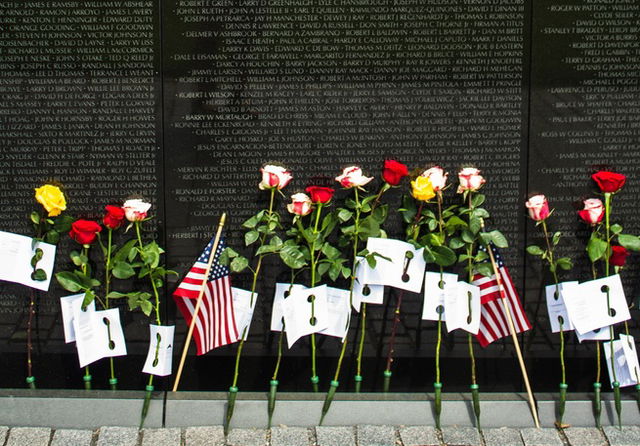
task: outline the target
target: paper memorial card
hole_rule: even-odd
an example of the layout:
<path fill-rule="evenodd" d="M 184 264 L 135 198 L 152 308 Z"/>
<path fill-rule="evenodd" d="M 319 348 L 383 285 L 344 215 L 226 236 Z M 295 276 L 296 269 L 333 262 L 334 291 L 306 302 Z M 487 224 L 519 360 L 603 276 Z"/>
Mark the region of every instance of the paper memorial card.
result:
<path fill-rule="evenodd" d="M 43 291 L 48 291 L 53 272 L 56 249 L 55 245 L 42 242 L 37 242 L 36 246 L 32 248 L 33 239 L 22 235 L 0 231 L 0 280 L 22 284 Z M 30 263 L 36 249 L 41 249 L 43 252 L 43 257 L 37 262 L 37 268 L 45 271 L 46 275 L 46 279 L 42 281 L 37 281 L 32 279 L 33 268 Z"/>
<path fill-rule="evenodd" d="M 633 342 L 633 338 L 630 340 L 626 337 L 621 336 L 620 339 L 612 341 L 613 343 L 614 357 L 612 362 L 611 355 L 611 341 L 602 344 L 605 354 L 611 385 L 613 388 L 613 382 L 617 380 L 621 387 L 631 386 L 637 384 L 635 374 L 638 369 L 638 361 Z M 615 380 L 612 369 L 612 365 L 615 370 Z"/>
<path fill-rule="evenodd" d="M 555 284 L 551 285 L 545 287 L 547 309 L 552 332 L 556 333 L 560 331 L 560 321 L 562 321 L 562 331 L 570 331 L 575 329 L 569 317 L 563 296 L 564 294 L 573 292 L 571 291 L 580 285 L 576 280 L 575 282 L 565 282 L 558 284 L 557 290 Z"/>
<path fill-rule="evenodd" d="M 73 317 L 72 322 L 75 335 L 76 346 L 80 367 L 83 367 L 102 358 L 103 349 L 102 346 L 108 342 L 108 338 L 101 338 L 102 331 L 95 331 L 92 316 L 95 312 L 95 308 L 88 306 L 83 310 L 82 307 L 82 300 L 79 299 L 72 302 L 72 307 Z"/>
<path fill-rule="evenodd" d="M 582 283 L 576 287 L 566 290 L 563 295 L 569 318 L 577 331 L 581 334 L 630 319 L 630 315 L 619 274 Z M 607 294 L 608 292 L 611 311 L 608 311 L 607 302 Z"/>
<path fill-rule="evenodd" d="M 63 297 L 60 298 L 63 327 L 65 339 L 65 343 L 70 343 L 76 340 L 75 332 L 73 324 L 74 314 L 73 306 L 75 302 L 79 302 L 78 304 L 80 307 L 85 295 L 84 293 L 77 294 Z M 87 307 L 88 311 L 92 312 L 95 311 L 95 303 L 93 300 Z"/>
<path fill-rule="evenodd" d="M 270 331 L 281 331 L 283 327 L 283 314 L 282 303 L 289 295 L 294 290 L 301 290 L 306 289 L 306 287 L 298 284 L 280 283 L 276 283 L 271 318 Z"/>
<path fill-rule="evenodd" d="M 103 357 L 108 357 L 125 356 L 127 352 L 123 330 L 121 325 L 119 311 L 116 307 L 108 310 L 98 311 L 92 312 L 92 323 L 96 330 L 102 330 L 102 338 L 107 339 L 104 348 L 104 353 Z"/>
<path fill-rule="evenodd" d="M 390 286 L 417 293 L 421 292 L 426 264 L 423 257 L 423 249 L 416 249 L 410 244 L 399 240 L 370 237 L 367 242 L 367 250 L 372 253 L 377 253 L 391 260 L 387 260 L 380 257 L 376 257 L 376 268 L 368 270 L 366 281 L 369 284 Z"/>
<path fill-rule="evenodd" d="M 442 275 L 438 272 L 426 272 L 424 278 L 424 299 L 422 317 L 423 320 L 439 320 L 446 321 L 446 315 L 445 302 L 447 294 L 454 295 L 449 298 L 454 301 L 457 291 L 457 274 L 443 273 Z"/>
<path fill-rule="evenodd" d="M 244 334 L 243 338 L 246 342 L 254 310 L 258 295 L 257 293 L 253 293 L 253 302 L 251 302 L 251 291 L 244 290 L 239 288 L 232 287 L 233 307 L 236 327 L 240 336 Z"/>
<path fill-rule="evenodd" d="M 610 331 L 608 326 L 590 331 L 584 334 L 580 334 L 576 329 L 575 331 L 576 337 L 581 344 L 584 341 L 606 341 L 610 340 Z"/>
<path fill-rule="evenodd" d="M 480 288 L 474 285 L 464 282 L 457 282 L 456 293 L 445 293 L 445 309 L 447 317 L 446 321 L 447 331 L 450 332 L 456 329 L 460 328 L 472 334 L 477 334 L 480 327 L 481 305 Z"/>
<path fill-rule="evenodd" d="M 356 269 L 356 279 L 354 283 L 352 301 L 353 308 L 358 312 L 360 312 L 361 303 L 378 304 L 382 304 L 384 297 L 384 285 L 376 285 L 368 283 L 367 279 L 368 273 L 371 269 L 366 261 L 363 257 L 358 257 L 358 265 Z"/>
<path fill-rule="evenodd" d="M 150 341 L 148 354 L 142 371 L 145 373 L 160 376 L 169 376 L 172 372 L 172 355 L 175 326 L 166 326 L 150 325 Z"/>
<path fill-rule="evenodd" d="M 632 381 L 632 384 L 636 384 L 640 383 L 640 367 L 635 342 L 633 337 L 621 334 L 619 337 L 622 344 L 625 356 L 630 377 Z"/>
<path fill-rule="evenodd" d="M 328 327 L 318 333 L 321 334 L 341 338 L 343 341 L 346 336 L 348 329 L 351 310 L 349 302 L 349 290 L 327 287 L 327 300 L 328 322 Z"/>
<path fill-rule="evenodd" d="M 287 336 L 288 347 L 291 348 L 300 337 L 324 330 L 328 328 L 327 289 L 326 284 L 318 287 L 293 290 L 288 297 L 282 303 L 284 318 L 285 328 Z M 312 301 L 314 311 L 312 317 Z"/>

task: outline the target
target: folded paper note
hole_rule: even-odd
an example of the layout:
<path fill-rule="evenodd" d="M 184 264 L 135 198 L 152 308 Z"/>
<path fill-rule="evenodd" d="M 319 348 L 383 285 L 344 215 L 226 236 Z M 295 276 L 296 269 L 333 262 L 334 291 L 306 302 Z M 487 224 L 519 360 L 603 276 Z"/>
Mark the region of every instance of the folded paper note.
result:
<path fill-rule="evenodd" d="M 611 355 L 611 341 L 604 343 L 603 344 L 610 380 L 612 387 L 614 381 L 619 382 L 621 388 L 637 384 L 640 373 L 640 368 L 638 365 L 638 359 L 633 338 L 630 336 L 620 335 L 620 339 L 612 341 L 613 345 L 614 357 L 612 362 Z M 612 366 L 615 370 L 615 379 L 613 374 Z"/>
<path fill-rule="evenodd" d="M 149 349 L 143 369 L 143 373 L 159 376 L 169 376 L 172 372 L 172 355 L 175 326 L 166 326 L 150 325 L 150 342 Z"/>
<path fill-rule="evenodd" d="M 328 327 L 318 333 L 321 334 L 341 338 L 343 341 L 346 336 L 348 329 L 351 310 L 349 303 L 349 299 L 350 291 L 342 289 L 327 287 L 327 300 L 328 322 Z"/>
<path fill-rule="evenodd" d="M 581 344 L 584 341 L 606 341 L 610 340 L 610 332 L 609 327 L 603 327 L 584 333 L 586 334 L 580 334 L 576 329 L 575 333 L 578 340 Z"/>
<path fill-rule="evenodd" d="M 422 317 L 423 320 L 438 320 L 447 321 L 446 317 L 445 300 L 447 295 L 451 295 L 450 300 L 455 302 L 455 296 L 457 292 L 457 275 L 448 273 L 426 272 L 424 279 L 424 299 Z"/>
<path fill-rule="evenodd" d="M 119 313 L 118 309 L 112 309 L 101 311 L 90 311 L 88 306 L 84 311 L 81 307 L 81 300 L 73 303 L 74 320 L 73 321 L 76 338 L 76 345 L 80 366 L 83 367 L 105 357 L 123 356 L 127 354 L 125 340 L 120 321 Z"/>
<path fill-rule="evenodd" d="M 253 302 L 251 302 L 251 291 L 244 290 L 239 288 L 232 287 L 232 291 L 234 315 L 237 330 L 244 340 L 247 338 L 254 310 L 258 295 L 254 292 L 253 297 Z"/>
<path fill-rule="evenodd" d="M 481 305 L 480 288 L 465 282 L 457 282 L 455 293 L 445 293 L 445 307 L 447 332 L 457 329 L 462 329 L 473 334 L 477 334 L 480 327 Z"/>
<path fill-rule="evenodd" d="M 282 303 L 285 324 L 287 337 L 288 347 L 291 348 L 300 337 L 325 330 L 329 325 L 328 321 L 327 294 L 327 286 L 324 285 L 312 288 L 292 290 L 289 296 Z"/>
<path fill-rule="evenodd" d="M 74 319 L 74 312 L 73 307 L 75 302 L 80 307 L 85 295 L 84 293 L 77 294 L 63 297 L 60 298 L 63 328 L 65 339 L 65 343 L 75 342 L 76 338 L 73 321 Z M 95 311 L 95 303 L 93 300 L 87 307 L 88 311 L 93 312 Z"/>
<path fill-rule="evenodd" d="M 366 275 L 366 282 L 369 284 L 390 286 L 417 293 L 421 291 L 426 264 L 423 257 L 423 249 L 416 249 L 410 244 L 399 240 L 370 237 L 367 242 L 367 250 L 372 253 L 377 253 L 389 259 L 389 261 L 381 257 L 376 257 L 376 267 L 368 271 Z"/>
<path fill-rule="evenodd" d="M 0 231 L 0 280 L 22 284 L 43 291 L 48 291 L 53 271 L 56 251 L 56 246 L 48 243 L 38 242 L 33 246 L 33 239 L 29 237 L 2 231 Z M 38 262 L 36 267 L 45 271 L 46 275 L 46 279 L 42 281 L 37 281 L 32 279 L 33 268 L 30 263 L 36 249 L 41 249 L 43 253 L 42 257 Z"/>
<path fill-rule="evenodd" d="M 560 325 L 562 325 L 562 331 L 570 331 L 575 329 L 569 317 L 563 296 L 563 295 L 580 285 L 576 280 L 575 282 L 565 282 L 558 284 L 557 289 L 555 284 L 551 285 L 545 287 L 546 302 L 551 328 L 553 333 L 556 333 L 560 331 Z"/>
<path fill-rule="evenodd" d="M 275 283 L 275 290 L 271 318 L 270 331 L 281 331 L 283 328 L 283 314 L 282 303 L 289 295 L 291 291 L 300 289 L 301 290 L 306 289 L 306 287 L 298 284 L 280 283 Z"/>
<path fill-rule="evenodd" d="M 360 312 L 361 303 L 378 304 L 382 304 L 384 296 L 384 285 L 375 285 L 368 283 L 367 278 L 368 273 L 371 269 L 366 261 L 363 257 L 358 257 L 357 261 L 356 276 L 354 283 L 352 301 L 353 308 L 358 312 Z"/>

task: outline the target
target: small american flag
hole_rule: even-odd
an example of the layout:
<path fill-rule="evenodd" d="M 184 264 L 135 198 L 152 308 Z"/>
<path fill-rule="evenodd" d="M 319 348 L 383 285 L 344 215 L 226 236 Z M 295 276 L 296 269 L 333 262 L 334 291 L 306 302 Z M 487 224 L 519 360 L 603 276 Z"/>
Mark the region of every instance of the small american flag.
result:
<path fill-rule="evenodd" d="M 219 258 L 226 245 L 223 237 L 221 237 L 216 251 L 194 327 L 194 335 L 197 347 L 197 355 L 203 355 L 212 349 L 238 341 L 240 337 L 236 325 L 234 312 L 229 269 L 219 263 Z M 189 326 L 192 319 L 197 299 L 205 276 L 207 265 L 214 241 L 212 238 L 200 256 L 173 293 L 174 301 Z"/>
<path fill-rule="evenodd" d="M 510 334 L 507 316 L 501 301 L 501 295 L 495 275 L 487 277 L 477 273 L 474 277 L 473 285 L 480 287 L 481 301 L 481 312 L 480 329 L 476 336 L 481 346 L 485 347 L 494 341 Z M 531 325 L 525 313 L 510 275 L 502 260 L 496 247 L 490 244 L 497 265 L 506 298 L 504 302 L 509 308 L 514 323 L 515 331 L 519 333 L 531 329 Z"/>

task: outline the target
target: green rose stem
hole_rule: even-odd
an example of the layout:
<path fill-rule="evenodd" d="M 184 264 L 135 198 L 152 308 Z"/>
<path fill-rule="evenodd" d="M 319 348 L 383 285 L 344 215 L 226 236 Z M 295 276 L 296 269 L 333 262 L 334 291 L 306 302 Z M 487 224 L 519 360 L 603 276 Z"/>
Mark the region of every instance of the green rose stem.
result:
<path fill-rule="evenodd" d="M 614 349 L 613 345 L 614 337 L 614 329 L 613 325 L 609 325 L 610 339 L 609 343 L 610 347 L 611 368 L 613 376 L 613 380 L 614 402 L 618 420 L 618 426 L 621 430 L 621 415 L 622 409 L 621 405 L 620 384 L 617 379 L 614 363 Z M 607 247 L 607 251 L 605 265 L 605 275 L 609 277 L 610 269 L 609 259 L 611 255 L 611 245 L 610 222 L 611 202 L 612 194 L 609 192 L 605 192 L 605 223 Z M 610 293 L 608 288 L 606 289 L 608 314 L 611 315 L 610 298 Z"/>
<path fill-rule="evenodd" d="M 223 427 L 225 437 L 228 435 L 230 423 L 232 419 L 238 390 L 237 384 L 239 375 L 239 370 L 240 360 L 248 327 L 244 328 L 238 347 L 236 355 L 233 379 L 228 392 L 228 396 L 226 412 Z M 250 307 L 253 307 L 253 302 L 257 285 L 257 281 L 261 268 L 263 257 L 267 254 L 259 254 L 255 269 L 250 268 L 252 272 L 252 280 L 250 302 Z M 270 191 L 270 201 L 267 213 L 267 221 L 271 222 L 271 217 L 273 213 L 273 208 L 276 189 L 273 187 Z M 260 246 L 263 246 L 268 235 L 268 225 L 266 230 L 262 235 L 260 239 Z"/>
<path fill-rule="evenodd" d="M 394 318 L 390 338 L 385 370 L 383 372 L 383 392 L 387 393 L 389 390 L 392 373 L 391 371 L 397 327 L 400 322 L 400 313 L 404 290 L 401 289 L 398 294 L 396 306 L 394 312 Z M 409 232 L 414 241 L 417 240 L 419 233 L 419 220 L 420 222 L 424 202 L 420 200 L 419 207 Z M 407 261 L 403 271 L 403 275 L 405 274 L 409 264 Z"/>
<path fill-rule="evenodd" d="M 36 293 L 32 287 L 30 290 L 30 297 L 28 313 L 27 330 L 27 373 L 26 382 L 31 390 L 36 388 L 35 380 L 35 376 L 33 376 L 33 368 L 32 353 L 33 349 L 32 338 L 32 328 L 33 318 L 35 314 L 35 309 Z M 36 239 L 42 239 L 42 221 L 47 217 L 43 214 L 38 214 L 35 210 L 32 215 L 37 215 L 37 224 Z M 36 270 L 36 266 L 32 262 L 34 274 Z"/>
<path fill-rule="evenodd" d="M 84 384 L 85 390 L 91 390 L 92 386 L 91 384 L 92 378 L 90 371 L 89 366 L 85 366 L 85 373 L 83 377 Z M 88 259 L 90 245 L 84 243 L 83 248 L 83 256 Z M 85 275 L 87 274 L 87 263 L 83 262 L 81 266 L 82 273 Z"/>
<path fill-rule="evenodd" d="M 440 420 L 442 407 L 441 392 L 442 388 L 440 368 L 440 354 L 442 339 L 442 316 L 443 308 L 437 308 L 438 315 L 437 328 L 437 338 L 435 364 L 436 370 L 436 379 L 434 383 L 435 403 L 435 416 L 436 428 L 440 429 L 441 425 Z M 437 199 L 438 215 L 438 225 L 440 238 L 440 242 L 444 245 L 445 241 L 444 224 L 442 214 L 442 203 L 443 199 L 441 189 L 436 192 Z M 439 266 L 440 276 L 439 288 L 444 290 L 443 277 L 443 267 Z"/>
<path fill-rule="evenodd" d="M 601 356 L 600 349 L 601 345 L 600 341 L 596 341 L 596 359 L 597 363 L 596 370 L 596 379 L 593 384 L 594 394 L 593 408 L 596 427 L 601 428 L 601 392 L 600 394 L 601 386 Z M 595 261 L 591 261 L 591 265 L 593 280 L 597 280 L 597 270 Z"/>
<path fill-rule="evenodd" d="M 105 309 L 110 309 L 110 301 L 109 297 L 111 276 L 112 244 L 112 237 L 113 229 L 107 226 L 108 232 L 107 251 L 105 261 Z M 111 390 L 117 390 L 117 386 L 118 380 L 115 376 L 114 362 L 114 358 L 110 356 L 109 360 L 110 366 L 110 375 L 109 384 Z"/>
<path fill-rule="evenodd" d="M 150 374 L 148 382 L 145 388 L 145 395 L 141 415 L 140 425 L 139 428 L 142 429 L 148 412 L 151 397 L 154 390 L 153 381 L 155 375 Z M 160 314 L 160 302 L 158 290 L 152 274 L 150 271 L 149 277 L 154 295 L 155 304 L 154 306 L 156 322 L 157 325 L 162 325 Z M 140 221 L 135 221 L 134 224 L 140 251 L 142 254 L 144 247 L 141 236 Z"/>
<path fill-rule="evenodd" d="M 316 245 L 316 241 L 318 234 L 318 228 L 323 205 L 323 203 L 318 202 L 315 211 L 315 220 L 313 230 L 313 237 L 312 242 L 309 247 L 310 248 L 311 288 L 315 287 L 316 281 L 316 273 L 318 258 L 322 251 L 317 252 L 319 253 L 317 258 L 315 252 Z M 311 356 L 312 370 L 311 368 L 312 375 L 310 379 L 314 392 L 318 392 L 318 387 L 319 377 L 317 376 L 316 365 L 316 350 L 315 333 L 311 333 L 310 337 L 311 339 Z M 311 319 L 314 320 L 315 307 L 314 303 L 315 299 L 311 299 Z"/>
<path fill-rule="evenodd" d="M 476 420 L 476 426 L 479 432 L 481 431 L 480 418 L 481 411 L 480 411 L 479 388 L 476 377 L 476 366 L 473 343 L 473 339 L 471 333 L 468 333 L 467 336 L 470 362 L 471 362 L 471 383 L 470 388 L 472 393 L 473 407 Z M 467 256 L 468 282 L 470 285 L 473 281 L 473 257 L 474 243 L 472 242 L 466 244 Z M 468 191 L 469 222 L 471 219 L 471 214 L 474 208 L 473 203 L 473 191 Z M 472 316 L 471 297 L 469 295 L 468 302 L 469 315 Z"/>

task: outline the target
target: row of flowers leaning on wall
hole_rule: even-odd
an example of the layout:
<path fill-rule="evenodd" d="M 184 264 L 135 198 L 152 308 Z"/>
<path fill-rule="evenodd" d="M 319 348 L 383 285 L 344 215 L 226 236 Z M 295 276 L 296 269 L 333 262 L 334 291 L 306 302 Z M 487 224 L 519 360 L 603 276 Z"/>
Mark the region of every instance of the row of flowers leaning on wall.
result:
<path fill-rule="evenodd" d="M 290 346 L 302 336 L 309 336 L 312 391 L 318 391 L 319 378 L 316 369 L 316 335 L 331 335 L 343 339 L 320 418 L 321 422 L 329 410 L 338 385 L 354 308 L 360 319 L 360 331 L 356 335 L 356 391 L 360 392 L 362 356 L 366 329 L 367 305 L 381 304 L 385 286 L 396 288 L 396 302 L 382 389 L 388 391 L 392 376 L 395 334 L 402 317 L 403 293 L 424 291 L 423 318 L 437 323 L 434 388 L 436 424 L 440 426 L 442 377 L 439 369 L 443 322 L 449 331 L 459 328 L 467 331 L 470 381 L 476 424 L 480 430 L 480 405 L 474 353 L 474 334 L 482 346 L 509 334 L 506 321 L 515 322 L 512 334 L 531 327 L 497 251 L 509 244 L 498 230 L 486 231 L 483 221 L 491 216 L 483 206 L 486 198 L 481 192 L 485 179 L 479 169 L 467 166 L 457 173 L 458 184 L 450 198 L 444 196 L 452 187 L 447 174 L 439 165 L 410 173 L 401 161 L 385 160 L 376 192 L 366 192 L 375 181 L 357 166 L 346 167 L 335 180 L 346 193 L 338 202 L 332 184 L 312 184 L 303 192 L 293 194 L 286 207 L 291 219 L 280 216 L 278 199 L 293 177 L 287 168 L 275 163 L 262 166 L 259 188 L 267 193 L 268 205 L 243 223 L 245 248 L 254 250 L 249 258 L 228 247 L 218 261 L 234 272 L 250 269 L 252 287 L 247 293 L 249 309 L 254 307 L 260 275 L 265 257 L 277 256 L 291 272 L 291 282 L 275 289 L 282 294 L 274 298 L 272 329 L 280 332 L 277 361 L 269 385 L 268 423 L 275 408 L 284 333 Z M 121 205 L 107 205 L 102 223 L 66 216 L 66 200 L 60 186 L 48 184 L 36 190 L 36 198 L 45 209 L 31 214 L 35 232 L 32 263 L 34 280 L 46 280 L 46 272 L 37 266 L 43 255 L 37 243 L 57 243 L 65 232 L 80 246 L 70 254 L 72 269 L 54 274 L 61 286 L 74 294 L 63 304 L 76 320 L 70 326 L 82 332 L 83 311 L 95 312 L 96 301 L 101 309 L 98 317 L 111 350 L 93 356 L 89 351 L 82 352 L 77 332 L 76 339 L 81 364 L 85 364 L 85 387 L 91 388 L 90 362 L 109 356 L 111 389 L 118 388 L 113 356 L 124 354 L 118 344 L 124 341 L 113 299 L 126 299 L 131 310 L 139 309 L 156 320 L 151 329 L 157 367 L 161 336 L 172 337 L 172 332 L 161 331 L 159 290 L 170 272 L 162 264 L 163 249 L 154 241 L 144 241 L 142 226 L 149 218 L 150 203 L 135 197 Z M 572 268 L 571 259 L 556 256 L 554 250 L 561 242 L 561 232 L 549 233 L 551 211 L 544 195 L 533 195 L 526 203 L 530 217 L 542 228 L 542 246 L 532 245 L 526 250 L 546 263 L 555 282 L 547 288 L 547 302 L 553 331 L 560 333 L 562 377 L 558 423 L 562 424 L 567 385 L 564 364 L 564 330 L 575 330 L 580 338 L 598 342 L 594 404 L 597 424 L 600 420 L 600 342 L 608 360 L 617 409 L 620 416 L 620 385 L 639 384 L 638 369 L 634 367 L 635 346 L 627 328 L 628 310 L 618 275 L 630 250 L 640 251 L 639 237 L 623 233 L 622 226 L 611 223 L 612 199 L 624 186 L 625 176 L 603 170 L 592 175 L 605 199 L 588 198 L 578 215 L 593 229 L 586 251 L 592 264 L 593 280 L 583 283 L 559 281 L 561 272 Z M 410 177 L 410 186 L 397 209 L 405 225 L 405 240 L 390 240 L 384 228 L 392 206 L 385 199 L 389 189 L 400 187 L 405 177 Z M 225 421 L 225 432 L 231 424 L 238 387 L 242 349 L 250 323 L 250 316 L 240 335 Z M 592 299 L 600 304 L 599 319 L 585 321 L 579 310 L 580 296 L 595 296 L 591 289 L 607 289 Z M 113 281 L 133 278 L 148 280 L 152 293 L 144 291 L 113 292 Z M 142 419 L 146 415 L 154 375 L 171 374 L 166 362 L 161 372 L 145 366 L 149 378 Z M 27 341 L 29 386 L 35 387 L 31 361 L 30 323 Z M 120 246 L 113 245 L 113 231 L 123 230 L 132 237 Z M 627 357 L 627 371 L 621 383 L 618 362 L 609 358 Z M 97 248 L 103 261 L 99 268 L 89 260 L 92 248 Z M 342 277 L 349 285 L 346 291 L 326 286 Z M 343 318 L 329 328 L 327 309 Z M 624 322 L 625 334 L 615 341 L 615 324 Z M 465 271 L 463 281 L 451 272 L 457 263 Z M 29 321 L 34 311 L 34 297 L 32 293 Z M 427 264 L 435 264 L 435 271 L 426 271 Z"/>

